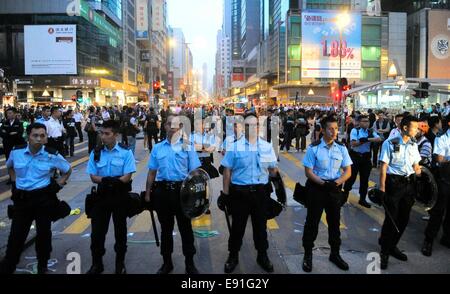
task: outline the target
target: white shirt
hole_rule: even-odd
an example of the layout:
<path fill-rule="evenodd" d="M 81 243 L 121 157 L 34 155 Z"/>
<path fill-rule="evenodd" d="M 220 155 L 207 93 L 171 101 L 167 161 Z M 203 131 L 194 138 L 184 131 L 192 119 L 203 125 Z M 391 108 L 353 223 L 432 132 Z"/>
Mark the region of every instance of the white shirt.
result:
<path fill-rule="evenodd" d="M 83 117 L 83 116 L 82 114 L 78 112 L 79 113 L 74 113 L 73 117 L 76 123 L 77 122 L 81 122 Z"/>
<path fill-rule="evenodd" d="M 56 120 L 52 117 L 51 116 L 49 120 L 45 122 L 45 125 L 47 129 L 47 133 L 49 138 L 56 138 L 61 137 L 64 131 L 64 129 L 63 124 L 58 120 Z"/>
<path fill-rule="evenodd" d="M 108 111 L 102 111 L 102 117 L 104 121 L 106 121 L 110 120 L 110 115 Z"/>

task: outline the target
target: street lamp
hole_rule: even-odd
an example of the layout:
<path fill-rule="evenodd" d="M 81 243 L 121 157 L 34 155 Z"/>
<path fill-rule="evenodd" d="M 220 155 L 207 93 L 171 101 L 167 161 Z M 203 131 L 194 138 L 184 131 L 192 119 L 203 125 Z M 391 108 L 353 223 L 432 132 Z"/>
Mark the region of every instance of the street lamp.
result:
<path fill-rule="evenodd" d="M 342 51 L 343 35 L 343 31 L 345 27 L 349 25 L 350 21 L 350 17 L 348 13 L 346 12 L 342 12 L 344 13 L 338 14 L 336 20 L 336 24 L 339 30 L 339 81 L 341 80 L 342 76 Z M 341 97 L 342 102 L 341 103 L 341 132 L 344 133 L 345 129 L 345 111 L 344 113 L 345 102 L 346 102 L 344 97 Z"/>

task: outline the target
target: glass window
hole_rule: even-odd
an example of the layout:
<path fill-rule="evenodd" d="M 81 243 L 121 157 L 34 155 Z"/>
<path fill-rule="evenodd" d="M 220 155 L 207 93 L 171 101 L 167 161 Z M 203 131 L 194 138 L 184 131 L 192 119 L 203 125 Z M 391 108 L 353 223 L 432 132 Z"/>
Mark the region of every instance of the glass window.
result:
<path fill-rule="evenodd" d="M 362 36 L 363 40 L 380 40 L 381 38 L 381 27 L 378 25 L 363 25 L 362 28 Z"/>
<path fill-rule="evenodd" d="M 379 61 L 381 57 L 381 49 L 380 47 L 372 46 L 362 46 L 362 60 L 365 61 Z"/>
<path fill-rule="evenodd" d="M 290 68 L 289 79 L 291 81 L 296 81 L 300 80 L 300 67 L 292 67 Z"/>
<path fill-rule="evenodd" d="M 362 80 L 365 81 L 379 81 L 380 79 L 380 68 L 362 68 L 361 77 Z"/>
<path fill-rule="evenodd" d="M 300 60 L 301 58 L 301 46 L 299 45 L 290 45 L 288 51 L 289 51 L 288 54 L 290 60 Z"/>

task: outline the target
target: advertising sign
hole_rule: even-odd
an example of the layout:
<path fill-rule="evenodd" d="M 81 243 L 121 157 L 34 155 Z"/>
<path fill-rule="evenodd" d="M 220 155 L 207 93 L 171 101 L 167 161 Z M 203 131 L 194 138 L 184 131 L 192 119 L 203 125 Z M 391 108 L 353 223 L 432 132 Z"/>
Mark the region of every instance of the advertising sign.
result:
<path fill-rule="evenodd" d="M 450 11 L 446 10 L 430 10 L 428 18 L 428 33 L 429 47 L 430 49 L 428 55 L 428 72 L 427 77 L 433 79 L 450 79 L 450 73 L 448 69 L 450 65 L 450 52 L 449 48 L 450 34 L 449 28 L 450 18 Z"/>
<path fill-rule="evenodd" d="M 342 30 L 342 50 L 340 50 L 340 44 L 341 36 L 340 31 L 337 25 L 338 17 L 338 13 L 330 11 L 304 11 L 302 14 L 302 78 L 339 78 L 340 67 L 342 77 L 359 79 L 361 72 L 361 43 L 362 25 L 360 13 L 348 13 L 348 23 Z"/>
<path fill-rule="evenodd" d="M 149 38 L 149 34 L 148 30 L 149 26 L 148 19 L 148 0 L 136 0 L 136 39 L 139 40 L 148 40 Z"/>
<path fill-rule="evenodd" d="M 25 75 L 40 75 L 77 74 L 77 57 L 76 34 L 76 25 L 24 25 L 25 68 Z"/>

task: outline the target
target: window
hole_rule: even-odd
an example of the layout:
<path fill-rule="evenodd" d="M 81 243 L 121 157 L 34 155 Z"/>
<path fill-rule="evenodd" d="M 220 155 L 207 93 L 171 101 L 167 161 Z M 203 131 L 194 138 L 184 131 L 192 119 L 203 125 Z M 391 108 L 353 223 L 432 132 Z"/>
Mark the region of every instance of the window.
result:
<path fill-rule="evenodd" d="M 365 61 L 380 61 L 381 55 L 381 49 L 380 47 L 370 46 L 362 46 L 362 60 Z"/>
<path fill-rule="evenodd" d="M 361 79 L 364 81 L 379 81 L 380 79 L 380 68 L 362 68 Z"/>
<path fill-rule="evenodd" d="M 367 40 L 371 41 L 376 40 L 380 40 L 381 38 L 381 27 L 378 25 L 363 25 L 362 28 L 362 34 L 363 40 Z"/>

